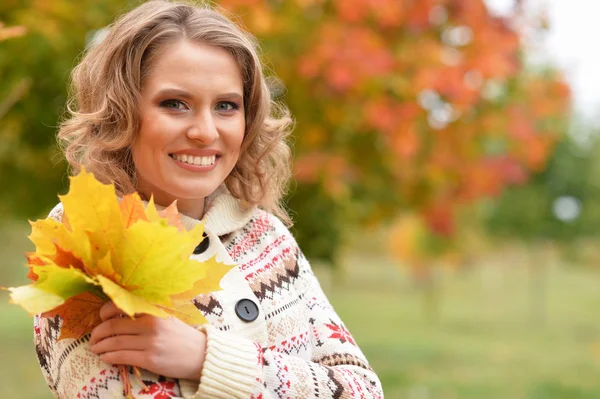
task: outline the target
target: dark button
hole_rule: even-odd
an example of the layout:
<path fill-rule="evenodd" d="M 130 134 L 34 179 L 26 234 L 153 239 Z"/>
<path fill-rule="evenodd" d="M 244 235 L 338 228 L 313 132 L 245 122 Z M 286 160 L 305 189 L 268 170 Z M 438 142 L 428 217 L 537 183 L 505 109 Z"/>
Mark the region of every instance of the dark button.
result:
<path fill-rule="evenodd" d="M 208 237 L 205 232 L 204 234 L 203 232 L 203 239 L 200 243 L 200 244 L 196 246 L 193 252 L 193 254 L 197 255 L 200 254 L 204 252 L 208 249 L 210 242 Z"/>
<path fill-rule="evenodd" d="M 246 322 L 251 322 L 257 319 L 259 313 L 259 309 L 256 303 L 249 299 L 241 299 L 236 303 L 235 308 L 236 315 L 242 320 Z"/>

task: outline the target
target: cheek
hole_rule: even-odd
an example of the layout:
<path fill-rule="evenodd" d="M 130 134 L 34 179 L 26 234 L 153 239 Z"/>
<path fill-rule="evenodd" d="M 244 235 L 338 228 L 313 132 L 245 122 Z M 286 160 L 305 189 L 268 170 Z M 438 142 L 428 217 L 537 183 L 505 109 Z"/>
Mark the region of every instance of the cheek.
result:
<path fill-rule="evenodd" d="M 140 143 L 140 147 L 155 147 L 163 141 L 170 131 L 177 128 L 176 123 L 170 118 L 148 104 L 144 104 L 140 113 L 140 123 L 138 133 L 136 138 Z"/>
<path fill-rule="evenodd" d="M 137 148 L 138 158 L 144 158 L 149 156 L 153 153 L 159 152 L 163 148 L 168 137 L 169 125 L 158 117 L 147 118 L 147 117 L 141 121 L 140 128 L 134 143 L 134 148 Z"/>

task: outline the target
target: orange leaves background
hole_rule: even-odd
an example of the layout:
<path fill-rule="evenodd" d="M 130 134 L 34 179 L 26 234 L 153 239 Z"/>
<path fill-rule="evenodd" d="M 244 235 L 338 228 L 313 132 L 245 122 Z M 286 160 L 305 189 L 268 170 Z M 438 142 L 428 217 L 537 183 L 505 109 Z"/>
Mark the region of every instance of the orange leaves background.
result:
<path fill-rule="evenodd" d="M 555 71 L 532 72 L 523 62 L 523 47 L 519 31 L 519 15 L 500 17 L 490 14 L 482 0 L 357 0 L 265 2 L 243 2 L 228 0 L 219 2 L 224 7 L 240 14 L 244 23 L 261 39 L 275 71 L 287 86 L 286 99 L 297 119 L 295 176 L 302 183 L 318 184 L 334 199 L 364 204 L 372 198 L 387 198 L 361 215 L 361 221 L 385 220 L 402 209 L 417 210 L 434 233 L 445 235 L 453 233 L 452 209 L 481 199 L 498 196 L 507 186 L 525 183 L 531 174 L 543 170 L 556 142 L 563 134 L 569 110 L 569 88 Z"/>
<path fill-rule="evenodd" d="M 569 118 L 570 96 L 568 86 L 551 66 L 542 70 L 526 66 L 521 29 L 525 20 L 517 13 L 502 18 L 489 13 L 482 0 L 220 0 L 214 1 L 259 38 L 267 68 L 282 80 L 273 84 L 273 97 L 286 100 L 296 120 L 294 143 L 294 171 L 298 184 L 292 186 L 289 207 L 298 214 L 295 233 L 308 256 L 316 255 L 311 248 L 314 235 L 334 243 L 339 241 L 331 236 L 349 226 L 375 226 L 393 219 L 400 212 L 417 212 L 434 234 L 451 235 L 458 224 L 451 219 L 457 208 L 499 195 L 508 187 L 529 182 L 533 173 L 544 171 Z M 17 81 L 51 84 L 52 88 L 23 100 L 23 108 L 13 107 L 3 120 L 4 137 L 14 137 L 3 154 L 2 178 L 8 182 L 11 195 L 0 203 L 0 208 L 27 215 L 40 214 L 55 200 L 53 194 L 61 183 L 62 169 L 49 167 L 57 111 L 48 103 L 65 104 L 64 77 L 95 30 L 104 28 L 124 4 L 116 0 L 104 0 L 93 7 L 80 7 L 70 3 L 34 1 L 25 13 L 13 9 L 14 20 L 6 20 L 7 26 L 23 26 L 29 33 L 24 37 L 3 42 L 5 58 L 0 57 L 0 67 L 11 84 L 0 83 L 0 91 L 11 91 Z M 7 60 L 23 47 L 30 49 L 17 68 Z M 38 115 L 46 124 L 33 126 L 30 115 Z M 314 232 L 314 225 L 331 223 L 322 233 Z M 450 210 L 443 212 L 431 212 L 442 204 Z M 318 212 L 309 197 L 319 197 Z M 38 65 L 53 65 L 51 73 Z"/>

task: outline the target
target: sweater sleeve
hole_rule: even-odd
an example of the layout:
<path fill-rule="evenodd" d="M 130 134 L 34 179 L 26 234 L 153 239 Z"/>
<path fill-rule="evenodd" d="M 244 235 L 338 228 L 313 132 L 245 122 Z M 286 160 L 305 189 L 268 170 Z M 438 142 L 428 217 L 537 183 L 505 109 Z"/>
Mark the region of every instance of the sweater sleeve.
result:
<path fill-rule="evenodd" d="M 331 305 L 323 292 L 305 257 L 297 250 L 296 258 L 299 266 L 299 274 L 295 284 L 307 294 L 302 298 L 311 330 L 312 360 L 305 360 L 287 353 L 274 347 L 264 347 L 257 343 L 238 336 L 231 332 L 221 331 L 211 326 L 204 327 L 208 337 L 207 353 L 200 384 L 181 385 L 184 392 L 195 393 L 194 399 L 267 398 L 325 399 L 332 398 L 384 398 L 379 379 L 369 365 L 365 357 Z"/>

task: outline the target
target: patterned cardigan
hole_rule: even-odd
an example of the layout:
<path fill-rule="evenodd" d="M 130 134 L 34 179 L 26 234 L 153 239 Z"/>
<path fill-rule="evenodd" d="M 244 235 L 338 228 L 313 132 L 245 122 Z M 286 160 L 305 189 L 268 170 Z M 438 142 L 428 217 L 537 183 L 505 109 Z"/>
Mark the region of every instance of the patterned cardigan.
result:
<path fill-rule="evenodd" d="M 193 301 L 210 323 L 198 327 L 207 333 L 207 354 L 200 381 L 170 379 L 142 370 L 142 379 L 149 389 L 144 392 L 136 377 L 131 376 L 134 396 L 138 399 L 199 398 L 303 398 L 384 398 L 380 382 L 352 337 L 328 301 L 310 267 L 291 234 L 277 218 L 259 209 L 246 207 L 224 190 L 220 190 L 207 200 L 207 211 L 204 217 L 208 246 L 203 253 L 190 255 L 192 259 L 204 260 L 216 254 L 218 260 L 236 265 L 221 281 L 222 291 L 200 295 Z M 124 392 L 117 368 L 103 362 L 89 350 L 89 334 L 77 340 L 65 339 L 57 342 L 61 326 L 60 317 L 44 318 L 36 316 L 34 320 L 34 334 L 37 357 L 49 388 L 56 397 L 64 399 L 103 399 L 124 397 Z M 62 221 L 62 207 L 59 203 L 49 216 Z M 240 314 L 239 303 L 249 305 L 251 316 Z M 188 229 L 200 221 L 183 216 L 184 224 Z"/>

